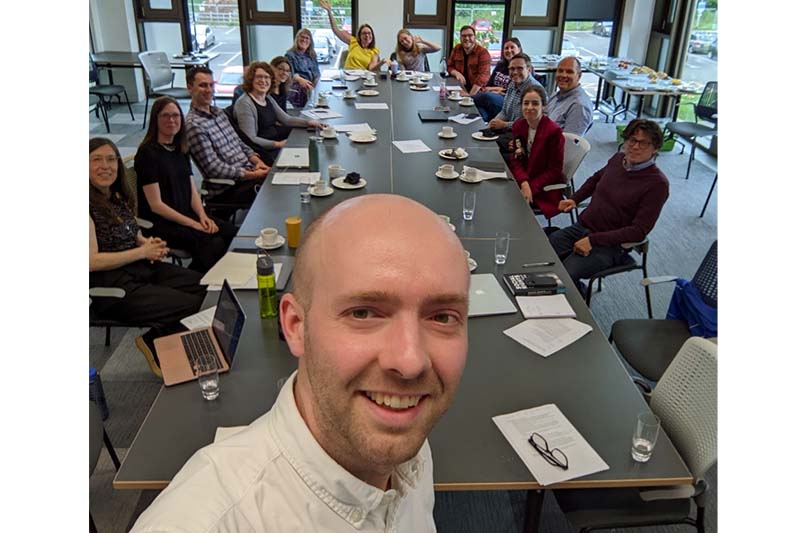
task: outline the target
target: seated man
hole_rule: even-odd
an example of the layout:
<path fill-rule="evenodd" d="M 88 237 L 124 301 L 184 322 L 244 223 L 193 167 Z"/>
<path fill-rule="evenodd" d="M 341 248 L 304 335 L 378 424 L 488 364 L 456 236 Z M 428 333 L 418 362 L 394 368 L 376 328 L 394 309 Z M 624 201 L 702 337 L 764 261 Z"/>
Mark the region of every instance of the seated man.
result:
<path fill-rule="evenodd" d="M 566 57 L 559 62 L 556 73 L 556 84 L 559 90 L 550 97 L 545 111 L 548 117 L 559 125 L 564 133 L 572 133 L 582 137 L 593 123 L 593 106 L 589 97 L 580 85 L 581 71 L 580 61 L 575 57 Z"/>
<path fill-rule="evenodd" d="M 654 226 L 669 195 L 669 184 L 666 177 L 654 163 L 663 141 L 662 129 L 654 122 L 642 119 L 634 119 L 623 132 L 623 150 L 610 158 L 606 165 L 592 176 L 568 199 L 563 200 L 558 204 L 559 211 L 568 212 L 585 199 L 592 197 L 590 205 L 579 214 L 577 223 L 549 235 L 549 240 L 576 286 L 584 293 L 584 288 L 579 280 L 590 278 L 593 274 L 620 263 L 627 252 L 620 244 L 640 242 L 645 239 Z"/>
<path fill-rule="evenodd" d="M 139 519 L 132 531 L 276 531 L 377 531 L 434 532 L 433 464 L 426 436 L 453 400 L 466 361 L 469 275 L 462 244 L 434 212 L 411 200 L 395 195 L 366 195 L 341 202 L 311 224 L 296 255 L 293 293 L 282 296 L 279 315 L 290 351 L 299 359 L 298 370 L 288 378 L 271 410 L 237 434 L 199 450 Z"/>
<path fill-rule="evenodd" d="M 476 35 L 473 26 L 465 25 L 460 30 L 461 43 L 455 46 L 447 62 L 448 73 L 455 78 L 465 88 L 465 92 L 472 96 L 488 83 L 490 77 L 491 57 L 487 49 L 476 43 Z"/>
<path fill-rule="evenodd" d="M 223 110 L 211 104 L 214 91 L 213 72 L 206 67 L 193 67 L 187 74 L 187 87 L 191 95 L 191 106 L 186 118 L 187 137 L 191 154 L 201 171 L 205 179 L 228 179 L 236 181 L 234 185 L 205 185 L 210 197 L 216 201 L 245 206 L 252 204 L 256 194 L 254 185 L 262 182 L 270 169 L 249 146 L 242 141 L 230 123 L 227 116 Z"/>
<path fill-rule="evenodd" d="M 514 123 L 522 117 L 521 95 L 527 87 L 534 85 L 544 88 L 533 76 L 534 70 L 529 56 L 523 52 L 514 56 L 509 63 L 509 72 L 511 79 L 506 91 L 501 111 L 489 121 L 488 126 L 493 130 L 510 132 Z M 502 139 L 498 143 L 504 148 L 507 144 L 507 140 L 503 144 Z"/>

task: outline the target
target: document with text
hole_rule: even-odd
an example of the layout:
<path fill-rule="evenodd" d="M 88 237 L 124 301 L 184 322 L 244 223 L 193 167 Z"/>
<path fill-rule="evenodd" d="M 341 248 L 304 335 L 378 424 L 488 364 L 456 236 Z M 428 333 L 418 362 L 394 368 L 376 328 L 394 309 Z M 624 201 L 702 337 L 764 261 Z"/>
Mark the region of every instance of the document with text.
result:
<path fill-rule="evenodd" d="M 525 319 L 540 318 L 575 318 L 576 314 L 564 294 L 557 294 L 553 295 L 523 296 L 515 297 Z"/>
<path fill-rule="evenodd" d="M 273 175 L 273 179 L 272 181 L 273 185 L 290 185 L 313 184 L 320 180 L 320 172 L 277 172 Z"/>
<path fill-rule="evenodd" d="M 359 110 L 380 110 L 384 109 L 387 110 L 389 109 L 388 104 L 384 103 L 356 103 L 355 108 Z"/>
<path fill-rule="evenodd" d="M 529 319 L 504 331 L 504 333 L 524 346 L 538 354 L 547 357 L 576 341 L 591 331 L 593 327 L 571 318 L 541 318 L 539 319 Z"/>
<path fill-rule="evenodd" d="M 411 153 L 430 152 L 431 150 L 422 140 L 416 139 L 418 140 L 393 141 L 393 145 L 397 148 L 403 153 Z"/>

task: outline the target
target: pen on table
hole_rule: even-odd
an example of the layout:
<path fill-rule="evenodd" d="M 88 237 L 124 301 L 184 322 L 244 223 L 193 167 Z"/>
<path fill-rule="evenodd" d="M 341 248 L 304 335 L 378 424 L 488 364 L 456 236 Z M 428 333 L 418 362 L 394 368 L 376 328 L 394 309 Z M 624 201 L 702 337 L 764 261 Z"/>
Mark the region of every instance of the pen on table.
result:
<path fill-rule="evenodd" d="M 546 261 L 544 262 L 538 262 L 528 263 L 522 264 L 523 268 L 535 267 L 552 266 L 555 264 L 554 261 Z"/>

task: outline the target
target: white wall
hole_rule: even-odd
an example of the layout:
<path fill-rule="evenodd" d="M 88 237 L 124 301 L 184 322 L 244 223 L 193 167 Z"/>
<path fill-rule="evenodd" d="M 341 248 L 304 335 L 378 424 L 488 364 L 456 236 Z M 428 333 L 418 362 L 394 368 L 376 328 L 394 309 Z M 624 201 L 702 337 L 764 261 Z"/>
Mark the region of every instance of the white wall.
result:
<path fill-rule="evenodd" d="M 372 26 L 376 36 L 376 43 L 380 50 L 382 58 L 388 57 L 395 48 L 397 30 L 403 27 L 403 8 L 404 2 L 400 0 L 358 0 L 358 16 L 359 24 L 367 23 Z M 353 26 L 353 35 L 357 29 L 357 26 Z"/>
<path fill-rule="evenodd" d="M 649 41 L 655 2 L 654 0 L 627 0 L 623 12 L 619 51 L 618 56 L 629 59 L 637 63 L 643 64 L 645 59 Z"/>

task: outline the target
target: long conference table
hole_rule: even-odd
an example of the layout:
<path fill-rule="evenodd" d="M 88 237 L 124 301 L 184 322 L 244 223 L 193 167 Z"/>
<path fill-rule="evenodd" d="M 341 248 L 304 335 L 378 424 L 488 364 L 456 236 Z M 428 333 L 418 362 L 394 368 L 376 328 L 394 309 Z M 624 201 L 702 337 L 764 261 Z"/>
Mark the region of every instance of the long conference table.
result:
<path fill-rule="evenodd" d="M 554 402 L 610 467 L 607 471 L 546 487 L 550 489 L 680 485 L 692 483 L 691 475 L 667 436 L 662 435 L 650 461 L 642 465 L 630 458 L 631 438 L 637 414 L 649 409 L 575 288 L 513 180 L 493 179 L 476 184 L 437 179 L 433 174 L 444 161 L 437 153 L 443 148 L 464 147 L 470 155 L 462 164 L 502 163 L 495 143 L 472 139 L 471 134 L 484 126 L 480 120 L 464 126 L 449 121 L 459 136 L 451 141 L 437 136 L 444 122 L 421 122 L 416 111 L 439 105 L 437 77 L 429 83 L 434 90 L 419 92 L 410 90 L 407 82 L 379 79 L 378 96 L 344 100 L 338 90 L 329 98 L 331 109 L 344 115 L 330 124 L 367 123 L 377 131 L 377 141 L 369 144 L 352 143 L 344 133 L 319 145 L 319 166 L 325 177 L 327 164 L 336 163 L 359 173 L 369 183 L 361 190 L 336 190 L 332 196 L 311 199 L 311 204 L 300 204 L 298 185 L 272 185 L 273 169 L 259 192 L 231 247 L 255 249 L 254 239 L 262 227 L 271 226 L 283 230 L 286 216 L 301 216 L 304 230 L 322 211 L 352 196 L 371 193 L 404 194 L 449 217 L 465 248 L 478 263 L 475 273 L 495 273 L 523 271 L 522 263 L 555 260 L 556 266 L 539 270 L 554 270 L 567 285 L 567 297 L 579 320 L 593 327 L 592 332 L 548 358 L 540 357 L 501 332 L 523 321 L 521 313 L 469 318 L 469 352 L 459 391 L 452 405 L 429 435 L 434 461 L 434 483 L 437 491 L 528 490 L 526 531 L 537 531 L 543 490 L 492 421 L 491 417 Z M 276 319 L 260 320 L 256 290 L 236 291 L 248 315 L 232 370 L 221 376 L 221 393 L 217 401 L 203 401 L 196 382 L 161 388 L 112 484 L 117 489 L 163 489 L 194 452 L 213 441 L 217 427 L 245 426 L 270 409 L 285 379 L 297 368 L 297 362 L 279 336 Z M 508 261 L 503 267 L 494 264 L 494 236 L 497 231 L 509 231 L 512 237 Z M 421 139 L 431 148 L 430 152 L 405 154 L 393 146 L 391 141 Z M 468 190 L 477 191 L 475 218 L 468 223 L 462 219 L 462 192 Z M 303 130 L 294 130 L 287 142 L 288 147 L 308 146 L 308 133 Z M 389 110 L 357 110 L 356 103 L 388 103 Z M 476 110 L 445 100 L 454 113 Z M 214 305 L 219 293 L 209 293 L 203 307 Z M 276 255 L 294 255 L 294 251 L 285 247 L 275 251 Z M 330 82 L 322 81 L 320 90 L 330 90 Z M 347 85 L 357 90 L 362 83 L 353 81 Z"/>

